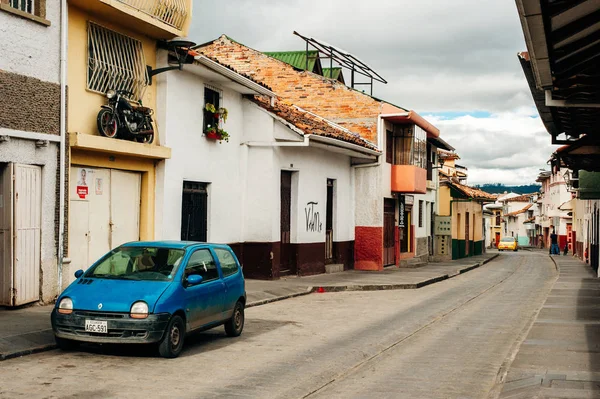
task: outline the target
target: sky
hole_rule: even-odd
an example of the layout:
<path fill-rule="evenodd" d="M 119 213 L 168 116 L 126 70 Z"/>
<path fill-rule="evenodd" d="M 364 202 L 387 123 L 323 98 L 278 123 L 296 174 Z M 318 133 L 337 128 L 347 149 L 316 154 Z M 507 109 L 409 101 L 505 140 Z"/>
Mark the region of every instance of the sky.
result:
<path fill-rule="evenodd" d="M 304 50 L 306 44 L 293 31 L 321 40 L 351 53 L 366 63 L 389 82 L 385 85 L 377 83 L 374 88 L 374 96 L 418 113 L 440 128 L 442 138 L 454 147 L 461 158 L 460 164 L 470 169 L 468 184 L 501 183 L 508 185 L 534 184 L 540 169 L 548 168 L 547 162 L 551 154 L 556 150 L 538 115 L 517 56 L 518 52 L 526 50 L 515 2 L 510 0 L 459 0 L 449 1 L 382 0 L 375 2 L 348 0 L 229 0 L 217 7 L 205 0 L 194 0 L 193 20 L 189 36 L 196 43 L 205 43 L 225 34 L 252 48 L 263 51 Z"/>

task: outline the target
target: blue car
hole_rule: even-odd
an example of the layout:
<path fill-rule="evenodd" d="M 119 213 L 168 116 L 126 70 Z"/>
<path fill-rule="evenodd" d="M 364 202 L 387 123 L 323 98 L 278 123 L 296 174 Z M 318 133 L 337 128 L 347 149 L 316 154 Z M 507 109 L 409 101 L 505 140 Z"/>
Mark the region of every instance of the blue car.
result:
<path fill-rule="evenodd" d="M 235 337 L 241 335 L 244 325 L 244 312 L 246 301 L 245 282 L 239 261 L 229 246 L 186 242 L 136 242 L 123 245 L 106 254 L 86 271 L 78 270 L 75 274 L 76 279 L 59 297 L 51 315 L 51 322 L 58 348 L 66 350 L 73 349 L 80 342 L 157 344 L 160 355 L 167 358 L 177 357 L 182 350 L 186 334 L 195 331 L 201 331 L 223 325 L 228 336 Z"/>

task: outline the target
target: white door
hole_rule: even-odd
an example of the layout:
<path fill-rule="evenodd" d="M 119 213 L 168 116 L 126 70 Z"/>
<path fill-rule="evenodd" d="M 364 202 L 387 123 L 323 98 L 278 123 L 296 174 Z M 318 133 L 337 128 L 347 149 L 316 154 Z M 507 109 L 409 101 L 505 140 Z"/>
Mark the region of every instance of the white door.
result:
<path fill-rule="evenodd" d="M 41 166 L 15 164 L 14 169 L 14 259 L 13 263 L 14 271 L 14 307 L 39 300 L 40 259 L 41 255 L 41 204 L 42 200 L 41 183 Z"/>
<path fill-rule="evenodd" d="M 110 184 L 111 197 L 110 202 L 111 226 L 111 247 L 114 248 L 127 242 L 139 240 L 140 192 L 141 194 L 141 175 L 138 173 L 125 172 L 111 169 Z"/>
<path fill-rule="evenodd" d="M 69 232 L 69 255 L 72 261 L 71 270 L 86 269 L 112 249 L 126 242 L 139 240 L 140 197 L 141 189 L 141 174 L 108 169 L 71 166 L 71 180 L 69 219 L 70 223 Z M 70 276 L 72 282 L 74 276 Z"/>
<path fill-rule="evenodd" d="M 13 171 L 13 164 L 5 164 L 4 167 L 0 167 L 0 305 L 9 306 L 12 304 L 13 273 L 13 251 L 12 240 L 13 234 L 12 229 L 13 213 L 12 209 L 13 193 L 13 185 L 12 181 Z"/>

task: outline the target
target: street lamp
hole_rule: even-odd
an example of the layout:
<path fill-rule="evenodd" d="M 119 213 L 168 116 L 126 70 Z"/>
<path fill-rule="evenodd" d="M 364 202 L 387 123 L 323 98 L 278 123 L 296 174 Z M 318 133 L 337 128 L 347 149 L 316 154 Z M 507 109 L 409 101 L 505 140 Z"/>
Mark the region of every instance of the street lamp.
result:
<path fill-rule="evenodd" d="M 147 66 L 147 68 L 149 79 L 149 85 L 152 85 L 153 76 L 157 75 L 161 73 L 173 70 L 182 70 L 184 64 L 189 64 L 193 63 L 194 57 L 189 55 L 192 50 L 192 47 L 196 46 L 196 43 L 185 38 L 177 38 L 169 41 L 162 41 L 158 43 L 158 47 L 168 51 L 169 55 L 173 55 L 177 64 L 162 68 L 154 69 L 150 66 Z"/>

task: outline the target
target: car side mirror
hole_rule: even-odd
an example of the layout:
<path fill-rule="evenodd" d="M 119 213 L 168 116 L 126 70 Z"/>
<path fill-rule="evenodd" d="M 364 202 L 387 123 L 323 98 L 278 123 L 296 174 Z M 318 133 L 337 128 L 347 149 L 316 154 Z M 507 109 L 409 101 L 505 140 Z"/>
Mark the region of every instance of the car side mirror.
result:
<path fill-rule="evenodd" d="M 84 273 L 84 271 L 82 270 L 77 270 L 74 274 L 77 279 L 79 279 Z"/>
<path fill-rule="evenodd" d="M 199 275 L 195 274 L 188 276 L 186 280 L 189 287 L 190 286 L 198 285 L 203 281 L 203 277 Z"/>

